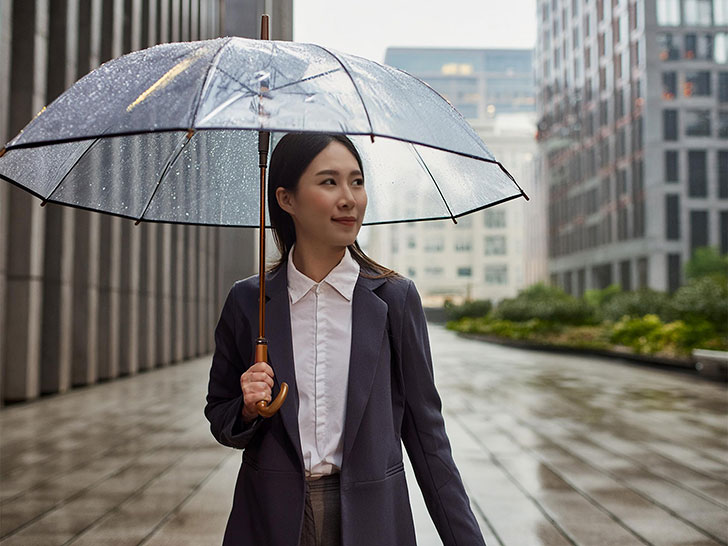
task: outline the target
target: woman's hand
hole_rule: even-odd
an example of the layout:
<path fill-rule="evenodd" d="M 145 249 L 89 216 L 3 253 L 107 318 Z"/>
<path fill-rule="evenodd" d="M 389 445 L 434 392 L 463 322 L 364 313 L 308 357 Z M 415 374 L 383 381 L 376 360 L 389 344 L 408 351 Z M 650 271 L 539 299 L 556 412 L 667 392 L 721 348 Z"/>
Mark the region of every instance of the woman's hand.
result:
<path fill-rule="evenodd" d="M 239 377 L 244 400 L 243 417 L 244 422 L 249 422 L 253 420 L 259 415 L 256 406 L 257 402 L 264 400 L 271 403 L 271 390 L 274 384 L 274 374 L 273 370 L 267 362 L 257 362 Z"/>

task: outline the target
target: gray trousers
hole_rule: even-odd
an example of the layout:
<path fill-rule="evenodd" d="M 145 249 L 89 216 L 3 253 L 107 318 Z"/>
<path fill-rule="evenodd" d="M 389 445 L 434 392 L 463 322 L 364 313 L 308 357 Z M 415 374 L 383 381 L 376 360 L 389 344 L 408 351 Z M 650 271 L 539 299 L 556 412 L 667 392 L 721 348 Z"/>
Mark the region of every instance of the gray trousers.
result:
<path fill-rule="evenodd" d="M 307 482 L 305 504 L 303 528 L 300 542 L 300 546 L 339 546 L 341 542 L 340 484 L 339 473 Z"/>

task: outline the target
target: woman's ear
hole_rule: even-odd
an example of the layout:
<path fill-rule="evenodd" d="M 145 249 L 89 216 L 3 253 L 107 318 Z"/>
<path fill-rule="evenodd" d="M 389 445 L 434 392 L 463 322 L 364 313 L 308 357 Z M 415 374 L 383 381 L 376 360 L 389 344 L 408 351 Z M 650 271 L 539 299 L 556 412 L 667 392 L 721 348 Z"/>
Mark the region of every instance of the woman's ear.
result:
<path fill-rule="evenodd" d="M 275 196 L 277 201 L 280 207 L 286 212 L 291 215 L 293 215 L 293 207 L 291 201 L 291 193 L 281 186 L 276 189 Z"/>

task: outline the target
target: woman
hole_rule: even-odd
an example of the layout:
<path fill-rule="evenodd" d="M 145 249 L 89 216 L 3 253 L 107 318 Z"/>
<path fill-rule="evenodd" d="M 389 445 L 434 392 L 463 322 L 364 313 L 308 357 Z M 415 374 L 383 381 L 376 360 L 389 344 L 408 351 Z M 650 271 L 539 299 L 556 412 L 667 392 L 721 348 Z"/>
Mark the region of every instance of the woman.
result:
<path fill-rule="evenodd" d="M 412 282 L 374 262 L 362 252 L 356 240 L 367 205 L 363 164 L 351 141 L 340 135 L 290 134 L 283 137 L 271 155 L 268 198 L 271 223 L 281 258 L 266 275 L 266 324 L 270 364 L 253 361 L 258 315 L 258 277 L 236 282 L 226 299 L 215 334 L 216 348 L 212 364 L 205 413 L 214 436 L 223 445 L 244 449 L 224 545 L 309 546 L 406 546 L 416 544 L 400 445 L 405 445 L 430 514 L 445 546 L 484 544 L 452 456 L 441 413 L 441 403 L 434 382 L 426 323 L 419 296 Z M 267 420 L 256 415 L 255 403 L 272 398 L 272 388 L 285 381 L 290 387 L 288 398 L 277 414 Z"/>

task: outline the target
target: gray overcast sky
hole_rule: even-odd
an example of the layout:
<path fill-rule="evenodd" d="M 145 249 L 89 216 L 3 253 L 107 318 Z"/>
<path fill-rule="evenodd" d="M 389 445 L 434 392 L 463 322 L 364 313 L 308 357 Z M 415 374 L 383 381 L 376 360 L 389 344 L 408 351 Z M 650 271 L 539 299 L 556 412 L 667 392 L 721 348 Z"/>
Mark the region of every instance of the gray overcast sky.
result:
<path fill-rule="evenodd" d="M 532 48 L 535 43 L 536 28 L 535 15 L 535 0 L 338 0 L 294 0 L 293 40 L 300 42 L 311 42 L 383 63 L 386 48 L 392 46 L 488 48 Z"/>

